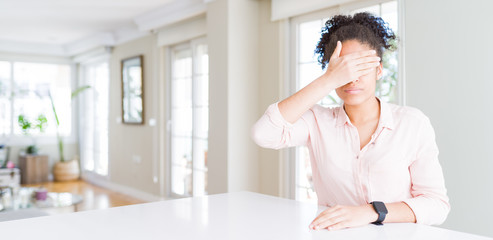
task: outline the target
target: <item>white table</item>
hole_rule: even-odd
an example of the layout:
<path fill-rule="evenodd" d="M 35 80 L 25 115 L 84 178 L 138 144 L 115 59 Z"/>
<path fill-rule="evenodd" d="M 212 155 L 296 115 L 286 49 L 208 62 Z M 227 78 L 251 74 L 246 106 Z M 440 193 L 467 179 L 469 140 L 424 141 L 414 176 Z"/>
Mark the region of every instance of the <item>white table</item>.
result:
<path fill-rule="evenodd" d="M 81 212 L 20 220 L 0 223 L 1 235 L 2 239 L 82 239 L 86 240 L 107 239 L 143 239 L 147 240 L 158 239 L 212 239 L 216 240 L 227 239 L 246 239 L 250 240 L 265 239 L 280 239 L 284 240 L 295 239 L 410 239 L 455 239 L 459 240 L 472 239 L 492 239 L 484 237 L 429 226 L 414 224 L 386 224 L 382 226 L 369 225 L 362 227 L 329 232 L 325 230 L 314 231 L 307 227 L 320 210 L 315 204 L 305 203 L 248 192 L 231 193 L 157 202 L 100 210 Z"/>

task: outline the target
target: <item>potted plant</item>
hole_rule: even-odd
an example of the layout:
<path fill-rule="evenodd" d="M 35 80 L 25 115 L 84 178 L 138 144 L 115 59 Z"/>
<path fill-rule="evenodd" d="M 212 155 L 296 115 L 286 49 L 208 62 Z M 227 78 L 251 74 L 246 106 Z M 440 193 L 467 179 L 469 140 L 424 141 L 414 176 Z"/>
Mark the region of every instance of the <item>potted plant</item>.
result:
<path fill-rule="evenodd" d="M 58 117 L 53 99 L 51 93 L 49 93 L 49 97 L 51 102 L 53 112 L 55 117 L 56 123 L 57 142 L 59 153 L 59 159 L 61 160 L 55 163 L 53 171 L 54 177 L 56 181 L 69 181 L 78 179 L 80 175 L 80 169 L 79 164 L 77 159 L 73 159 L 68 161 L 65 159 L 64 152 L 64 144 L 62 136 L 60 136 L 59 130 L 60 122 Z M 90 86 L 82 86 L 73 91 L 71 95 L 71 99 L 73 99 L 79 95 L 82 92 L 90 88 Z"/>
<path fill-rule="evenodd" d="M 19 155 L 18 167 L 19 167 L 21 173 L 20 177 L 23 184 L 32 184 L 37 183 L 44 182 L 48 181 L 49 171 L 49 159 L 47 155 L 42 155 L 38 154 L 38 148 L 36 145 L 35 139 L 36 138 L 32 137 L 32 144 L 27 147 L 24 153 Z M 30 136 L 33 130 L 37 129 L 40 134 L 44 132 L 47 124 L 47 120 L 45 115 L 41 114 L 33 121 L 32 121 L 22 114 L 18 116 L 18 124 L 22 132 L 26 136 Z"/>
<path fill-rule="evenodd" d="M 31 134 L 31 130 L 36 129 L 38 129 L 40 133 L 43 133 L 45 130 L 47 122 L 47 119 L 45 115 L 41 114 L 40 114 L 36 120 L 35 124 L 33 123 L 27 118 L 22 114 L 18 116 L 18 123 L 21 129 L 22 133 L 26 136 L 30 136 Z M 34 138 L 32 138 L 33 144 L 29 145 L 26 149 L 26 153 L 29 154 L 33 155 L 37 155 L 39 150 L 37 146 Z"/>

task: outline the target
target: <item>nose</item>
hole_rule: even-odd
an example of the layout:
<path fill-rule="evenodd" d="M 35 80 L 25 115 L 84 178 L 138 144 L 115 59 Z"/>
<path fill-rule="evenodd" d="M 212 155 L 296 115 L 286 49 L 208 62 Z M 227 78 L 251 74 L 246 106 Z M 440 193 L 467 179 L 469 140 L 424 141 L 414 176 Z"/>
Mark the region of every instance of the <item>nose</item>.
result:
<path fill-rule="evenodd" d="M 357 79 L 352 81 L 351 83 L 350 81 L 350 85 L 354 85 L 360 81 L 360 80 L 358 77 Z"/>

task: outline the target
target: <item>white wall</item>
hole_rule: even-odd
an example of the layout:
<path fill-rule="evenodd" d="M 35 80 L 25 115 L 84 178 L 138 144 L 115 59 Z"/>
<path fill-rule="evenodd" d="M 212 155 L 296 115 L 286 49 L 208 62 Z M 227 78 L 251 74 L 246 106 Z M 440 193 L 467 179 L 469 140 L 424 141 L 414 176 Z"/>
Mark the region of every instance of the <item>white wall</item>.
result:
<path fill-rule="evenodd" d="M 342 4 L 356 0 L 306 0 L 302 1 L 296 0 L 272 0 L 272 13 L 271 20 L 278 20 L 295 16 L 330 7 Z"/>
<path fill-rule="evenodd" d="M 259 1 L 260 5 L 259 22 L 259 60 L 258 95 L 259 107 L 257 117 L 258 119 L 262 115 L 269 105 L 280 100 L 281 81 L 283 81 L 281 72 L 282 70 L 283 59 L 281 57 L 281 52 L 283 47 L 280 43 L 284 40 L 282 37 L 281 25 L 279 21 L 271 21 L 271 1 Z M 271 149 L 259 148 L 259 162 L 260 186 L 259 193 L 268 194 L 276 196 L 281 196 L 282 182 L 280 178 L 282 175 L 281 171 L 283 171 L 280 156 L 280 151 Z"/>
<path fill-rule="evenodd" d="M 259 3 L 255 1 L 217 0 L 207 4 L 207 19 L 210 69 L 210 105 L 208 165 L 209 173 L 209 193 L 217 193 L 243 190 L 258 191 L 259 186 L 258 178 L 258 149 L 250 138 L 250 128 L 258 117 L 258 30 L 258 19 Z"/>
<path fill-rule="evenodd" d="M 228 42 L 227 34 L 228 28 L 227 1 L 214 1 L 208 4 L 207 15 L 207 34 L 209 57 L 209 131 L 208 168 L 208 190 L 209 194 L 228 192 L 228 174 L 227 170 L 228 164 L 228 112 L 228 70 L 229 65 L 228 56 L 228 50 L 227 46 Z"/>
<path fill-rule="evenodd" d="M 451 205 L 451 212 L 443 227 L 483 235 L 493 236 L 493 205 L 491 201 L 493 197 L 493 168 L 492 135 L 493 101 L 492 96 L 493 82 L 491 71 L 493 64 L 493 32 L 490 25 L 493 21 L 493 2 L 478 0 L 467 1 L 427 0 L 405 1 L 406 89 L 408 105 L 417 107 L 429 116 L 436 132 L 436 137 L 440 152 L 440 159 L 443 169 Z"/>
<path fill-rule="evenodd" d="M 267 93 L 271 90 L 277 91 L 279 83 L 278 43 L 279 37 L 277 33 L 278 24 L 269 21 L 270 13 L 270 1 L 248 1 L 219 0 L 208 3 L 206 21 L 210 68 L 210 103 L 208 169 L 209 169 L 208 190 L 209 194 L 246 190 L 278 195 L 279 187 L 278 175 L 279 171 L 278 163 L 279 159 L 277 151 L 266 150 L 259 154 L 259 149 L 250 138 L 250 129 L 259 116 L 259 90 L 263 95 L 262 109 L 273 101 L 277 101 L 277 96 Z M 148 125 L 138 126 L 121 124 L 114 120 L 121 116 L 121 86 L 120 59 L 144 53 L 145 105 L 145 118 L 156 117 L 159 127 L 166 117 L 166 90 L 163 77 L 167 75 L 166 61 L 167 45 L 177 43 L 176 34 L 168 38 L 169 27 L 156 35 L 150 35 L 131 42 L 116 46 L 113 51 L 111 59 L 110 119 L 109 128 L 110 182 L 156 195 L 165 196 L 167 183 L 167 173 L 166 164 L 155 164 L 156 156 L 167 161 L 166 139 L 162 139 L 162 130 Z M 172 25 L 174 32 L 187 31 L 187 27 L 198 19 Z M 152 181 L 155 168 L 159 168 L 160 180 L 165 187 L 164 191 L 158 184 Z M 133 155 L 141 157 L 142 162 L 138 164 L 132 161 Z M 259 88 L 260 74 L 268 84 Z M 259 165 L 259 156 L 270 159 Z M 262 9 L 262 22 L 260 22 L 260 9 Z"/>
<path fill-rule="evenodd" d="M 150 126 L 148 122 L 150 118 L 157 119 L 158 122 L 162 120 L 159 116 L 156 106 L 162 104 L 157 101 L 159 93 L 155 91 L 158 86 L 158 76 L 159 50 L 156 42 L 158 38 L 154 35 L 150 35 L 115 47 L 112 54 L 110 62 L 110 100 L 109 123 L 109 178 L 110 182 L 145 192 L 150 194 L 157 195 L 161 194 L 159 181 L 154 183 L 154 177 L 160 177 L 157 169 L 161 168 L 158 158 L 159 149 L 166 147 L 159 145 L 158 137 L 159 131 L 157 126 Z M 130 57 L 143 54 L 144 80 L 144 125 L 135 125 L 123 124 L 117 121 L 122 116 L 121 93 L 121 60 Z M 140 162 L 134 161 L 134 156 L 141 158 Z"/>

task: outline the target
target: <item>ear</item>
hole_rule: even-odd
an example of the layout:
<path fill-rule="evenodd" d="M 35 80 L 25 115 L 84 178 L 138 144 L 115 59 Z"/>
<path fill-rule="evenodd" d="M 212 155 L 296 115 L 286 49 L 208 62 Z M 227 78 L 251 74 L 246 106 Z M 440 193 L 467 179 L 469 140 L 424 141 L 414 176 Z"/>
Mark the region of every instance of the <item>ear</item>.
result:
<path fill-rule="evenodd" d="M 383 66 L 381 62 L 380 64 L 377 68 L 377 81 L 380 80 L 383 75 Z"/>

